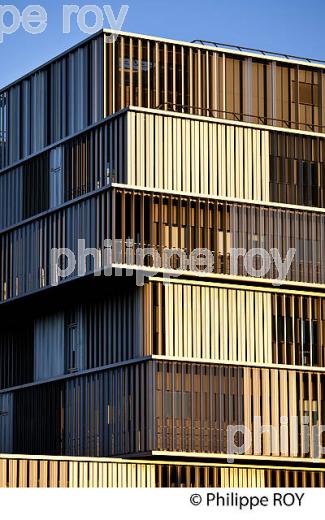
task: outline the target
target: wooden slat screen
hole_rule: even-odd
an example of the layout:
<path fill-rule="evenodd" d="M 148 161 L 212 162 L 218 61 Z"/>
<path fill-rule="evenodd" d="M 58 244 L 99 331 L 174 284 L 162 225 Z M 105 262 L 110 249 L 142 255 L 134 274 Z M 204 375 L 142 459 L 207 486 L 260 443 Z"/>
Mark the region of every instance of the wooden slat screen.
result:
<path fill-rule="evenodd" d="M 39 487 L 119 488 L 132 487 L 219 487 L 251 488 L 262 487 L 324 487 L 325 483 L 324 471 L 311 468 L 273 468 L 261 466 L 255 467 L 233 465 L 229 467 L 220 464 L 170 463 L 159 461 L 103 460 L 89 459 L 81 460 L 70 458 L 40 457 L 36 459 L 19 457 L 11 458 L 2 455 L 0 459 L 0 487 L 16 488 Z"/>
<path fill-rule="evenodd" d="M 164 360 L 152 360 L 128 364 L 45 384 L 40 384 L 12 391 L 12 400 L 4 421 L 12 421 L 13 439 L 11 450 L 15 453 L 84 456 L 112 456 L 147 453 L 151 451 L 165 453 L 171 452 L 190 453 L 229 454 L 233 442 L 240 446 L 246 440 L 245 455 L 276 458 L 313 460 L 323 458 L 324 433 L 317 428 L 325 423 L 325 407 L 322 399 L 325 389 L 325 379 L 323 373 L 295 369 L 261 368 Z M 262 425 L 269 429 L 260 436 L 259 429 Z M 0 428 L 7 427 L 1 417 Z"/>

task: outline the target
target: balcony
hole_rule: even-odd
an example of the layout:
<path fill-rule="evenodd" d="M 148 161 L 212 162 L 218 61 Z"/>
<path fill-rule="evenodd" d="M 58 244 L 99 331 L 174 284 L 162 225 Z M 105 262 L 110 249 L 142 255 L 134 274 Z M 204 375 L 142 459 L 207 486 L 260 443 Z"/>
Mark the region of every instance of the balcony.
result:
<path fill-rule="evenodd" d="M 323 435 L 313 428 L 311 442 L 306 444 L 305 431 L 306 418 L 314 427 L 316 419 L 324 417 L 324 406 L 321 400 L 325 390 L 325 377 L 323 373 L 299 370 L 242 367 L 229 365 L 172 361 L 153 359 L 120 364 L 42 384 L 31 385 L 2 394 L 5 412 L 0 419 L 1 452 L 14 453 L 74 456 L 168 456 L 176 453 L 193 457 L 204 454 L 208 457 L 225 459 L 231 455 L 237 460 L 244 458 L 285 461 L 313 461 L 322 459 Z M 287 414 L 290 425 L 286 431 L 282 425 L 280 437 L 280 417 Z M 259 426 L 266 426 L 273 431 L 259 435 Z M 237 447 L 242 447 L 245 441 L 244 451 L 237 452 Z M 258 416 L 262 423 L 255 423 Z"/>

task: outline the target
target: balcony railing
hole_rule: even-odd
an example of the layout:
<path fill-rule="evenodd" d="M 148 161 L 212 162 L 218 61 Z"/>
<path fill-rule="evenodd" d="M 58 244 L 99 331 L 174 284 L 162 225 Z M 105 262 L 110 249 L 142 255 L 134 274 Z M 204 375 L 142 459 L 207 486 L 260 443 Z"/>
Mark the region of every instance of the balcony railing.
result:
<path fill-rule="evenodd" d="M 308 63 L 315 64 L 321 64 L 325 65 L 325 60 L 314 58 L 304 57 L 293 55 L 287 53 L 283 53 L 253 48 L 233 44 L 216 42 L 212 41 L 199 39 L 191 40 L 191 43 L 197 43 L 203 45 L 212 46 L 218 48 L 227 48 L 238 51 L 242 52 L 246 52 L 259 54 L 265 56 L 272 56 L 280 58 L 284 58 L 290 60 L 295 60 L 304 61 Z"/>
<path fill-rule="evenodd" d="M 321 133 L 325 127 L 314 123 L 298 122 L 271 117 L 249 114 L 241 112 L 235 112 L 217 109 L 213 109 L 208 107 L 187 105 L 168 102 L 163 102 L 154 108 L 158 110 L 166 110 L 178 112 L 190 113 L 211 117 L 228 119 L 240 122 L 260 124 L 263 125 L 285 127 L 289 129 L 293 128 L 304 131 L 317 131 Z"/>

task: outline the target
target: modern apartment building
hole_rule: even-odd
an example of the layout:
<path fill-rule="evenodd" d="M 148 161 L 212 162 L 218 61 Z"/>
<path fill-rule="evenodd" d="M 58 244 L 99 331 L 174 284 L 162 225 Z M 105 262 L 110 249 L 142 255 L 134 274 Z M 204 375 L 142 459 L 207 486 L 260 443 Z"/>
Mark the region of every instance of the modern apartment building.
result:
<path fill-rule="evenodd" d="M 105 30 L 0 91 L 0 486 L 221 486 L 325 486 L 325 331 L 325 63 L 204 42 L 187 43 Z M 186 260 L 199 251 L 210 251 L 209 270 Z M 174 250 L 168 265 L 161 262 L 165 249 Z"/>

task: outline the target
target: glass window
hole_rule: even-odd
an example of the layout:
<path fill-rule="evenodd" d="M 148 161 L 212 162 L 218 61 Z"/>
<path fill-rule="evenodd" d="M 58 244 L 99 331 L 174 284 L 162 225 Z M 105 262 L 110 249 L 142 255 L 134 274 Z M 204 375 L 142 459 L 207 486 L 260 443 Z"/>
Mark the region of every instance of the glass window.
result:
<path fill-rule="evenodd" d="M 0 395 L 0 417 L 2 417 L 8 415 L 7 411 L 4 405 L 4 397 Z"/>
<path fill-rule="evenodd" d="M 1 169 L 5 167 L 7 163 L 6 157 L 7 145 L 7 94 L 3 92 L 0 96 L 0 167 Z"/>
<path fill-rule="evenodd" d="M 64 173 L 63 158 L 64 156 L 63 151 L 63 147 L 58 147 L 50 151 L 50 208 L 55 207 L 63 203 L 64 199 Z"/>
<path fill-rule="evenodd" d="M 318 85 L 315 85 L 311 83 L 299 82 L 299 103 L 301 104 L 312 105 L 318 105 Z"/>
<path fill-rule="evenodd" d="M 70 373 L 79 370 L 78 363 L 79 341 L 79 335 L 77 317 L 77 313 L 74 311 L 68 311 L 66 318 L 66 372 Z"/>

